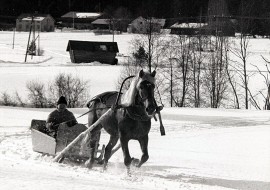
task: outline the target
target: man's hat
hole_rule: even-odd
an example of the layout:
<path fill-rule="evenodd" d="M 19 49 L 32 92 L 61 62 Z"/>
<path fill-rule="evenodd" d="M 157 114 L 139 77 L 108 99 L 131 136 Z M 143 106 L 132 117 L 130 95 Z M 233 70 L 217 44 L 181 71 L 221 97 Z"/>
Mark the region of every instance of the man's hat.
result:
<path fill-rule="evenodd" d="M 67 106 L 67 102 L 65 97 L 63 96 L 62 96 L 58 99 L 57 104 L 57 105 L 62 104 L 66 104 Z"/>

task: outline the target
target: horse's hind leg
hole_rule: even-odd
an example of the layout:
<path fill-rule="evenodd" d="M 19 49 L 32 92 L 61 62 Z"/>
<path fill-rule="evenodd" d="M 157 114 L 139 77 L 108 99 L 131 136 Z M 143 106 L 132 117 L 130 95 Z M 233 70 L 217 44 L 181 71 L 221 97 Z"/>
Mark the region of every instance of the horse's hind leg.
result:
<path fill-rule="evenodd" d="M 143 138 L 139 139 L 140 146 L 143 154 L 142 155 L 141 159 L 137 165 L 135 166 L 140 167 L 141 167 L 142 164 L 146 162 L 149 158 L 148 151 L 148 135 L 144 136 Z"/>
<path fill-rule="evenodd" d="M 108 160 L 110 159 L 113 147 L 115 146 L 119 138 L 117 134 L 117 136 L 112 136 L 111 134 L 110 139 L 105 149 L 104 159 L 104 163 L 103 168 L 105 169 L 107 168 Z"/>
<path fill-rule="evenodd" d="M 88 167 L 90 169 L 92 168 L 95 160 L 95 153 L 97 148 L 97 144 L 99 143 L 98 139 L 99 140 L 102 126 L 99 125 L 99 126 L 89 133 L 89 135 L 90 143 L 89 141 L 90 147 L 90 151 L 89 160 L 85 163 L 86 167 Z"/>

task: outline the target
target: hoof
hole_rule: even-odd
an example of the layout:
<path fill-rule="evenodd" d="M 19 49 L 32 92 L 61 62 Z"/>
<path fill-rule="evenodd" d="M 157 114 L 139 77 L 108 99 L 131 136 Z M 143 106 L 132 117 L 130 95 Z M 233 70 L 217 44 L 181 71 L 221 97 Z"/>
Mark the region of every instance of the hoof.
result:
<path fill-rule="evenodd" d="M 103 171 L 106 171 L 108 166 L 108 162 L 107 162 L 103 160 Z"/>
<path fill-rule="evenodd" d="M 89 168 L 87 169 L 92 169 L 93 167 L 93 163 L 91 163 L 88 159 L 85 163 L 85 167 Z"/>
<path fill-rule="evenodd" d="M 103 172 L 107 171 L 107 165 L 103 165 Z"/>
<path fill-rule="evenodd" d="M 104 164 L 104 160 L 101 160 L 96 163 L 99 165 L 103 165 Z"/>
<path fill-rule="evenodd" d="M 139 166 L 140 160 L 136 158 L 132 158 L 131 165 L 138 167 L 141 167 Z"/>

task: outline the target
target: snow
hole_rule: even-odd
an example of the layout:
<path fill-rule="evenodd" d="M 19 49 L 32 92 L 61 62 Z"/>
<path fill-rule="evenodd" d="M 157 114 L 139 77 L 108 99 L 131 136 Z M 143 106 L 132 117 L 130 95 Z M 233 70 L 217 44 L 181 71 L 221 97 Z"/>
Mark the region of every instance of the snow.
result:
<path fill-rule="evenodd" d="M 217 190 L 232 189 L 268 190 L 270 186 L 270 127 L 269 112 L 265 111 L 208 109 L 174 108 L 164 108 L 163 113 L 164 124 L 166 129 L 166 136 L 160 136 L 159 123 L 154 121 L 150 132 L 149 149 L 150 159 L 139 169 L 132 168 L 132 175 L 128 176 L 124 167 L 122 154 L 120 150 L 110 159 L 108 170 L 104 172 L 101 167 L 97 166 L 92 170 L 85 168 L 82 164 L 68 163 L 59 164 L 52 161 L 53 157 L 40 154 L 32 151 L 31 138 L 29 127 L 32 119 L 45 119 L 52 109 L 38 109 L 22 108 L 0 107 L 0 163 L 0 179 L 1 189 L 34 189 L 38 187 L 42 190 L 67 188 L 72 189 L 170 189 L 213 189 Z M 130 151 L 133 156 L 139 158 L 141 152 L 137 142 L 133 140 L 130 144 Z M 88 110 L 83 108 L 81 109 L 70 109 L 78 116 Z M 103 131 L 101 140 L 101 144 L 106 144 L 109 136 Z M 87 123 L 87 117 L 82 117 L 78 122 Z"/>
<path fill-rule="evenodd" d="M 201 23 L 176 23 L 172 25 L 171 28 L 198 28 L 203 27 L 208 25 L 209 24 Z"/>
<path fill-rule="evenodd" d="M 45 19 L 45 17 L 34 17 L 34 21 L 41 21 Z M 21 20 L 28 21 L 32 21 L 32 17 L 26 17 Z"/>
<path fill-rule="evenodd" d="M 166 136 L 160 136 L 159 123 L 154 121 L 149 136 L 149 152 L 150 158 L 140 169 L 132 168 L 131 176 L 128 176 L 123 161 L 122 151 L 117 151 L 110 160 L 107 172 L 103 170 L 99 165 L 90 170 L 82 164 L 73 163 L 67 160 L 63 164 L 53 163 L 53 156 L 46 156 L 32 151 L 30 127 L 31 119 L 41 119 L 45 120 L 52 109 L 15 108 L 1 106 L 0 113 L 0 190 L 32 190 L 36 189 L 43 190 L 71 189 L 75 190 L 92 189 L 160 189 L 221 190 L 230 189 L 253 190 L 270 190 L 270 111 L 195 108 L 163 108 L 162 113 L 163 122 L 166 130 Z M 92 96 L 104 91 L 115 90 L 118 77 L 122 69 L 122 65 L 113 66 L 96 63 L 72 64 L 66 49 L 68 40 L 112 41 L 112 35 L 95 36 L 92 32 L 72 32 L 41 33 L 40 45 L 44 51 L 44 56 L 34 57 L 29 56 L 26 63 L 24 63 L 24 56 L 28 37 L 28 33 L 21 32 L 16 34 L 15 41 L 15 48 L 12 49 L 13 32 L 0 32 L 0 93 L 17 91 L 26 99 L 27 93 L 25 87 L 27 80 L 38 80 L 44 82 L 50 82 L 59 72 L 71 73 L 89 81 L 89 91 Z M 255 63 L 263 69 L 264 65 L 261 55 L 269 59 L 269 49 L 270 41 L 266 39 L 250 39 L 251 47 L 250 62 Z M 125 35 L 115 35 L 115 39 L 118 43 L 120 54 L 126 56 L 130 53 L 130 41 L 135 35 L 123 34 Z M 138 159 L 142 155 L 138 142 L 130 141 L 130 154 Z M 258 76 L 250 85 L 258 89 L 263 86 L 262 79 Z M 86 108 L 70 109 L 77 117 L 86 112 Z M 100 144 L 107 144 L 109 136 L 103 131 Z M 87 124 L 87 116 L 78 119 L 79 123 Z M 255 69 L 251 67 L 247 69 Z"/>
<path fill-rule="evenodd" d="M 81 18 L 96 17 L 101 16 L 101 14 L 99 13 L 84 13 L 80 12 L 82 13 L 76 13 L 76 18 Z"/>

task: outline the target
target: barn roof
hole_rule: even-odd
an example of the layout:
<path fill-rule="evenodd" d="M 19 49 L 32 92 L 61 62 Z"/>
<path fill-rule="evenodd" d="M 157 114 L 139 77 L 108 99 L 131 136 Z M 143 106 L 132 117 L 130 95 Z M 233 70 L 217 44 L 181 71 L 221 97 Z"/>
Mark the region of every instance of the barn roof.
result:
<path fill-rule="evenodd" d="M 16 18 L 18 19 L 31 21 L 32 20 L 32 16 L 34 16 L 34 20 L 37 21 L 41 21 L 48 17 L 50 17 L 54 20 L 52 16 L 49 14 L 38 14 L 40 13 L 36 14 L 27 13 L 23 13 Z"/>
<path fill-rule="evenodd" d="M 92 24 L 106 25 L 109 25 L 110 21 L 110 19 L 98 19 L 92 22 Z"/>
<path fill-rule="evenodd" d="M 151 20 L 152 23 L 158 24 L 163 27 L 164 27 L 166 20 L 167 19 L 163 19 L 157 18 L 152 17 Z M 132 21 L 131 23 L 133 23 L 137 21 L 138 20 L 142 20 L 146 22 L 148 20 L 146 19 L 141 16 L 139 16 L 139 17 Z"/>
<path fill-rule="evenodd" d="M 88 19 L 86 18 L 91 19 L 95 19 L 101 16 L 102 14 L 103 13 L 89 12 L 69 12 L 60 17 L 65 18 L 73 18 Z"/>
<path fill-rule="evenodd" d="M 68 45 L 66 51 L 75 50 L 84 50 L 93 51 L 93 48 L 98 45 L 104 45 L 112 47 L 114 52 L 119 52 L 119 51 L 118 47 L 117 42 L 105 42 L 89 41 L 81 41 L 69 40 Z"/>
<path fill-rule="evenodd" d="M 204 27 L 208 25 L 207 23 L 178 23 L 178 22 L 174 24 L 169 28 L 199 28 Z"/>

